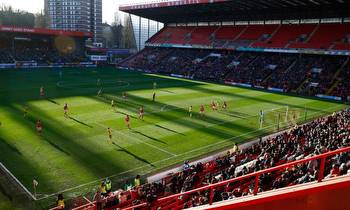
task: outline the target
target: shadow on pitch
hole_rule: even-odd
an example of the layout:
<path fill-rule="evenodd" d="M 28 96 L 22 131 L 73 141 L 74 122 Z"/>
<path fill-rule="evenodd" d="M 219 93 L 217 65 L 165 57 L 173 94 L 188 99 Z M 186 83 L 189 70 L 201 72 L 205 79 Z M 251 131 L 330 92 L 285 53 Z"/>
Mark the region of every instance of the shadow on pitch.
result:
<path fill-rule="evenodd" d="M 46 98 L 46 100 L 54 104 L 59 105 L 61 105 L 59 103 L 49 98 Z"/>
<path fill-rule="evenodd" d="M 69 119 L 70 119 L 82 125 L 86 126 L 90 128 L 93 128 L 93 126 L 87 124 L 74 118 L 70 116 L 69 115 Z"/>
<path fill-rule="evenodd" d="M 127 115 L 129 115 L 129 117 L 134 119 L 138 119 L 138 118 L 132 115 L 128 114 L 124 112 L 118 111 L 115 112 L 126 116 Z"/>
<path fill-rule="evenodd" d="M 184 134 L 176 131 L 163 126 L 156 124 L 155 125 L 156 127 L 169 131 L 183 136 L 187 136 Z"/>
<path fill-rule="evenodd" d="M 22 156 L 23 154 L 14 146 L 5 141 L 4 139 L 0 138 L 0 143 L 4 144 L 7 148 L 16 153 L 17 153 L 17 154 Z"/>
<path fill-rule="evenodd" d="M 152 166 L 152 167 L 156 167 L 153 164 L 145 159 L 138 156 L 129 151 L 122 147 L 118 145 L 114 142 L 111 143 L 120 149 L 117 149 L 117 151 L 126 153 L 127 154 L 142 162 L 146 163 Z"/>
<path fill-rule="evenodd" d="M 70 153 L 66 151 L 59 146 L 54 143 L 50 142 L 52 141 L 46 140 L 50 145 L 63 153 L 69 156 L 70 156 Z"/>
<path fill-rule="evenodd" d="M 110 175 L 110 171 L 106 170 L 106 165 L 114 168 L 115 170 L 120 171 L 127 169 L 122 167 L 114 162 L 108 158 L 93 150 L 87 148 L 81 144 L 73 140 L 78 136 L 84 136 L 78 130 L 64 125 L 60 123 L 55 119 L 50 117 L 45 113 L 41 110 L 34 106 L 30 106 L 31 115 L 27 117 L 28 121 L 23 121 L 22 124 L 35 132 L 35 127 L 36 119 L 42 119 L 44 126 L 43 136 L 43 140 L 47 141 L 52 147 L 59 151 L 69 153 L 71 158 L 77 161 L 87 169 L 93 173 L 94 173 L 96 177 L 101 177 Z M 11 112 L 13 118 L 17 121 L 22 121 L 22 112 L 16 107 L 12 106 L 13 112 Z M 53 140 L 57 140 L 54 144 L 50 143 Z M 60 129 L 55 125 L 60 125 Z M 95 167 L 90 167 L 93 165 Z"/>
<path fill-rule="evenodd" d="M 245 113 L 233 111 L 220 111 L 218 112 L 232 117 L 238 118 L 245 119 L 249 117 L 253 117 L 255 116 L 251 115 Z"/>
<path fill-rule="evenodd" d="M 165 142 L 160 140 L 153 137 L 147 135 L 141 132 L 134 130 L 132 130 L 132 132 L 143 136 L 147 138 L 158 142 L 164 144 L 168 144 Z"/>
<path fill-rule="evenodd" d="M 166 121 L 170 121 L 174 123 L 182 126 L 186 126 L 192 129 L 199 131 L 225 139 L 232 137 L 232 135 L 225 130 L 218 128 L 210 127 L 206 127 L 205 125 L 195 122 L 191 121 L 191 122 L 187 120 L 188 113 L 187 110 L 171 105 L 170 105 L 156 101 L 157 102 L 152 102 L 152 98 L 144 98 L 134 95 L 129 94 L 127 103 L 131 102 L 132 104 L 126 104 L 121 108 L 123 108 L 129 111 L 134 111 L 133 104 L 143 104 L 146 106 L 153 105 L 154 109 L 159 108 L 159 111 L 163 106 L 167 105 L 172 115 L 167 112 L 152 112 L 152 115 L 156 117 Z M 201 121 L 213 124 L 218 124 L 222 127 L 231 129 L 233 127 L 239 129 L 243 132 L 249 132 L 252 128 L 238 124 L 234 122 L 223 122 L 221 119 L 209 116 L 205 116 Z M 103 102 L 110 103 L 105 101 L 100 98 L 96 98 Z M 177 119 L 178 120 L 174 121 L 174 115 L 177 115 Z M 149 138 L 154 140 L 159 141 L 159 139 Z M 148 138 L 149 136 L 142 135 Z"/>
<path fill-rule="evenodd" d="M 160 90 L 160 91 L 168 93 L 175 94 L 175 92 L 167 90 Z"/>
<path fill-rule="evenodd" d="M 267 94 L 274 94 L 277 100 L 273 100 L 260 97 L 262 96 L 257 97 L 244 95 L 245 94 L 240 94 L 224 92 L 207 88 L 202 86 L 193 86 L 192 89 L 196 91 L 202 92 L 215 95 L 223 95 L 231 97 L 234 97 L 242 99 L 249 100 L 261 103 L 266 103 L 273 104 L 281 106 L 285 106 L 287 105 L 291 108 L 298 108 L 304 110 L 306 106 L 302 105 L 291 104 L 289 105 L 283 102 L 279 102 L 278 99 L 284 99 L 286 96 L 291 97 L 296 97 L 283 94 L 267 92 L 263 91 Z M 319 112 L 324 114 L 327 113 L 326 111 L 314 108 L 309 107 L 308 110 Z M 256 90 L 248 89 L 252 91 L 258 91 Z M 316 99 L 310 98 L 313 100 L 318 100 L 320 99 Z"/>

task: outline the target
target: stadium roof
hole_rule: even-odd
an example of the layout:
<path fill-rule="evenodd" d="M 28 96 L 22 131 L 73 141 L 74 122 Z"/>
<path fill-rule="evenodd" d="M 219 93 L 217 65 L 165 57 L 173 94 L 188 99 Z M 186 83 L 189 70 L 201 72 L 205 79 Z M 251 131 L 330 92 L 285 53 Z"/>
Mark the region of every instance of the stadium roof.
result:
<path fill-rule="evenodd" d="M 177 0 L 175 1 L 160 1 L 152 3 L 140 4 L 124 5 L 119 8 L 121 11 L 157 21 L 165 23 L 179 23 L 202 22 L 235 21 L 268 20 L 301 19 L 341 18 L 350 16 L 350 0 Z"/>
<path fill-rule="evenodd" d="M 1 26 L 0 24 L 0 32 L 3 33 L 14 33 L 33 34 L 39 35 L 54 36 L 62 36 L 81 37 L 91 37 L 92 35 L 92 33 L 81 32 L 73 31 L 54 30 L 50 29 L 30 28 L 26 28 L 9 26 Z"/>

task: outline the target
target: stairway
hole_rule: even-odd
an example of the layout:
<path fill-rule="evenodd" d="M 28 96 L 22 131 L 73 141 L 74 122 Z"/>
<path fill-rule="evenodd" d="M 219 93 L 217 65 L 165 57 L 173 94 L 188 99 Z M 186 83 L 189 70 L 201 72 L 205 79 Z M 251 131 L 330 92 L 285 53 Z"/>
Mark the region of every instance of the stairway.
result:
<path fill-rule="evenodd" d="M 237 36 L 233 39 L 234 41 L 238 40 L 241 35 L 245 32 L 247 31 L 245 30 L 247 30 L 249 26 L 247 25 Z"/>
<path fill-rule="evenodd" d="M 291 69 L 295 66 L 298 60 L 296 58 L 296 60 L 292 62 L 292 63 L 284 72 L 284 74 L 289 72 L 290 70 Z M 267 76 L 263 81 L 262 84 L 263 82 L 263 84 L 269 80 L 274 73 L 275 73 L 277 72 L 273 72 Z"/>
<path fill-rule="evenodd" d="M 209 36 L 213 38 L 214 39 L 210 39 L 211 43 L 210 46 L 213 46 L 214 44 L 215 39 L 216 41 L 216 35 L 217 31 L 221 29 L 222 26 L 221 26 L 217 27 L 217 29 Z"/>
<path fill-rule="evenodd" d="M 305 43 L 308 43 L 316 32 L 317 32 L 320 26 L 320 24 L 317 24 L 317 26 L 315 28 L 310 34 L 307 39 L 306 41 L 305 39 Z"/>
<path fill-rule="evenodd" d="M 143 53 L 144 49 L 142 50 L 141 50 L 134 54 L 124 59 L 118 63 L 117 62 L 117 66 L 121 66 L 125 63 L 126 63 L 140 54 Z"/>
<path fill-rule="evenodd" d="M 198 26 L 196 27 L 194 27 L 189 33 L 185 34 L 184 39 L 183 37 L 184 43 L 183 45 L 189 45 L 192 40 L 192 34 L 196 29 Z M 187 40 L 187 35 L 190 35 L 190 37 L 187 41 L 186 38 Z"/>
<path fill-rule="evenodd" d="M 309 82 L 309 78 L 305 78 L 304 81 L 301 82 L 297 89 L 296 89 L 293 91 L 297 93 L 300 92 L 301 89 L 304 85 L 305 84 Z"/>
<path fill-rule="evenodd" d="M 275 30 L 270 36 L 267 40 L 265 40 L 266 43 L 270 41 L 275 35 L 279 30 L 281 28 L 282 24 L 279 24 L 277 28 Z"/>
<path fill-rule="evenodd" d="M 221 29 L 222 26 L 219 26 L 212 34 L 216 35 L 217 31 Z"/>
<path fill-rule="evenodd" d="M 339 84 L 341 80 L 338 79 L 339 74 L 340 74 L 345 67 L 346 67 L 349 62 L 350 58 L 349 60 L 349 56 L 344 63 L 342 65 L 337 71 L 334 75 L 333 79 L 332 80 L 333 85 L 332 83 L 332 85 L 326 93 L 326 95 L 327 95 L 331 94 L 338 85 Z"/>

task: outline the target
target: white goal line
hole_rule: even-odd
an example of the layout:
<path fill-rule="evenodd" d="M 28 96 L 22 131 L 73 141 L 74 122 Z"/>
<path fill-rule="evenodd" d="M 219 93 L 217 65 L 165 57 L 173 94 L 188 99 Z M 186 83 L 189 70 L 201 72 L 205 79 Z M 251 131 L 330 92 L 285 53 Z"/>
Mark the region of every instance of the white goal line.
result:
<path fill-rule="evenodd" d="M 27 195 L 29 195 L 32 199 L 36 201 L 37 199 L 22 183 L 7 169 L 0 161 L 0 168 L 12 178 L 24 191 Z"/>
<path fill-rule="evenodd" d="M 34 200 L 37 201 L 45 199 L 54 196 L 58 194 L 63 193 L 99 182 L 102 180 L 107 178 L 108 177 L 102 178 L 100 178 L 96 180 L 83 184 L 70 188 L 54 193 L 46 195 L 40 198 L 36 198 L 15 176 L 0 162 L 0 168 L 2 168 L 25 192 L 27 194 Z M 177 157 L 179 157 L 184 156 L 193 152 L 199 151 L 203 149 L 224 143 L 225 143 L 229 140 L 237 139 L 237 138 L 241 137 L 272 127 L 278 125 L 276 124 L 271 124 L 271 125 L 263 127 L 262 129 L 257 129 L 237 136 L 222 140 L 218 142 L 194 149 L 180 154 L 176 154 L 175 156 L 160 160 L 150 163 L 153 165 L 173 159 Z M 115 177 L 144 168 L 149 167 L 149 165 L 145 165 L 133 169 L 127 170 L 123 172 L 109 176 L 109 178 Z M 308 115 L 315 115 L 324 111 L 332 109 L 336 109 L 343 105 L 338 105 L 334 107 L 329 107 L 325 109 L 318 111 L 313 112 Z M 301 120 L 302 117 L 297 118 Z M 287 129 L 291 129 L 289 128 L 284 128 Z"/>

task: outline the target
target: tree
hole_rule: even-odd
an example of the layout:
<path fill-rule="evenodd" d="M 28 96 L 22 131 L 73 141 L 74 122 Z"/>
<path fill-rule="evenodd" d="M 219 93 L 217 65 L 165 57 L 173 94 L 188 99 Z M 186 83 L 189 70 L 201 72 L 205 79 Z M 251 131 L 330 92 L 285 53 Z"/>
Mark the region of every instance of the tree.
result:
<path fill-rule="evenodd" d="M 114 20 L 111 27 L 112 32 L 113 36 L 112 45 L 117 48 L 122 48 L 123 30 L 123 25 L 121 24 L 121 20 L 119 14 L 119 12 L 116 12 L 114 18 Z"/>
<path fill-rule="evenodd" d="M 107 23 L 103 23 L 102 25 L 103 31 L 102 30 L 102 35 L 105 41 L 105 47 L 109 48 L 113 46 L 113 42 L 114 38 L 112 31 L 112 27 L 108 24 Z"/>
<path fill-rule="evenodd" d="M 125 15 L 124 21 L 123 36 L 122 34 L 123 40 L 123 47 L 126 48 L 131 49 L 135 49 L 136 47 L 136 42 L 134 34 L 134 30 L 133 29 L 130 15 Z"/>
<path fill-rule="evenodd" d="M 0 6 L 0 21 L 2 25 L 13 26 L 24 27 L 28 27 L 33 28 L 34 26 L 35 19 L 34 14 L 19 10 L 14 10 L 11 6 L 7 6 L 3 4 L 3 5 Z"/>
<path fill-rule="evenodd" d="M 36 13 L 35 16 L 35 27 L 38 28 L 48 28 L 48 19 L 42 10 L 40 13 Z"/>

